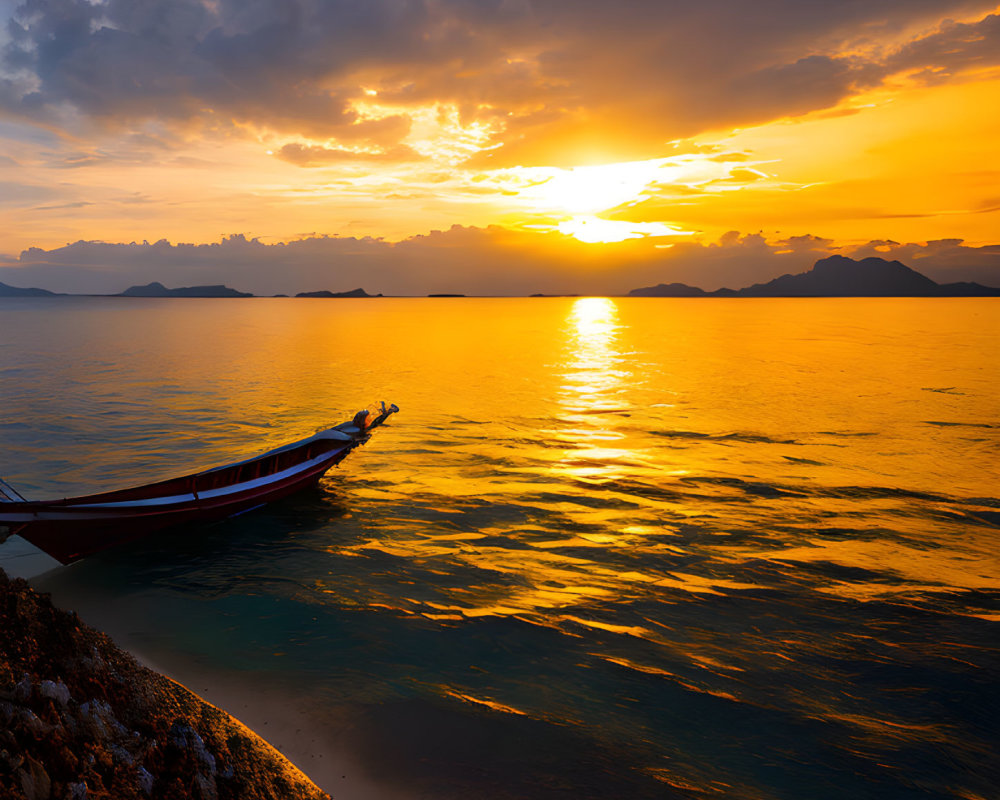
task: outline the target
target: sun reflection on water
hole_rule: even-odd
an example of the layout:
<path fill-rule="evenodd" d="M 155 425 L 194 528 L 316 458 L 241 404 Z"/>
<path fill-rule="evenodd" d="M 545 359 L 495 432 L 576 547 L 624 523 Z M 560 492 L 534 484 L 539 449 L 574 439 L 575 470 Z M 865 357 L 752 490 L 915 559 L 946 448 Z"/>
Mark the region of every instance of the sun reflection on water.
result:
<path fill-rule="evenodd" d="M 618 349 L 618 338 L 621 327 L 618 320 L 618 308 L 614 301 L 608 298 L 589 297 L 575 300 L 567 321 L 567 348 L 569 355 L 565 364 L 562 393 L 565 406 L 580 413 L 614 409 L 614 400 L 622 388 L 622 355 Z"/>
<path fill-rule="evenodd" d="M 565 359 L 560 365 L 558 394 L 560 410 L 559 427 L 554 433 L 557 440 L 566 446 L 554 471 L 560 475 L 588 481 L 607 479 L 616 473 L 616 462 L 630 457 L 631 452 L 621 444 L 626 437 L 617 424 L 620 420 L 618 413 L 625 411 L 628 373 L 620 343 L 622 330 L 616 302 L 608 298 L 588 297 L 575 300 L 565 324 Z"/>

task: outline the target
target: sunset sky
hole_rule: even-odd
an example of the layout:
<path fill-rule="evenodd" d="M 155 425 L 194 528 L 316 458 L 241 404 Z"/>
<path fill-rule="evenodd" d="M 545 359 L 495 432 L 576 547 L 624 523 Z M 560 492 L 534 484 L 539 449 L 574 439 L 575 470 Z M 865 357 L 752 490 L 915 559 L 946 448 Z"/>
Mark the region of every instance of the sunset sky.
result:
<path fill-rule="evenodd" d="M 802 270 L 825 253 L 888 254 L 936 278 L 1000 283 L 1000 5 L 968 0 L 785 0 L 625 1 L 408 0 L 0 0 L 0 281 L 70 291 L 117 291 L 135 282 L 225 283 L 258 292 L 354 287 L 361 280 L 370 291 L 626 291 L 641 281 L 682 281 L 712 289 Z M 162 240 L 214 248 L 161 248 L 159 261 L 140 246 Z M 137 247 L 65 249 L 80 240 Z"/>

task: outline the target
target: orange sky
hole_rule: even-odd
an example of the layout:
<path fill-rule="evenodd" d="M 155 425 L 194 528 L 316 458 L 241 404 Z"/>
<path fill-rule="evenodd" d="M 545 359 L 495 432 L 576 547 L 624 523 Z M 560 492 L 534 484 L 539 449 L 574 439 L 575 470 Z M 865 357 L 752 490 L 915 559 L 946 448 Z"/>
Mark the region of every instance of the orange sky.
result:
<path fill-rule="evenodd" d="M 459 225 L 536 234 L 539 248 L 560 248 L 571 237 L 609 254 L 607 242 L 635 239 L 662 252 L 679 243 L 712 244 L 728 231 L 762 232 L 770 242 L 813 234 L 848 248 L 884 238 L 906 243 L 958 238 L 973 246 L 995 244 L 1000 211 L 1000 8 L 994 3 L 878 0 L 862 7 L 770 0 L 753 5 L 715 0 L 700 7 L 664 2 L 554 4 L 533 2 L 419 4 L 402 0 L 370 0 L 346 15 L 345 5 L 260 3 L 153 2 L 131 10 L 97 1 L 36 2 L 27 10 L 11 0 L 0 0 L 0 12 L 12 22 L 0 39 L 0 252 L 12 258 L 28 246 L 51 249 L 76 240 L 212 242 L 235 232 L 272 244 L 317 235 L 373 237 L 393 242 Z"/>

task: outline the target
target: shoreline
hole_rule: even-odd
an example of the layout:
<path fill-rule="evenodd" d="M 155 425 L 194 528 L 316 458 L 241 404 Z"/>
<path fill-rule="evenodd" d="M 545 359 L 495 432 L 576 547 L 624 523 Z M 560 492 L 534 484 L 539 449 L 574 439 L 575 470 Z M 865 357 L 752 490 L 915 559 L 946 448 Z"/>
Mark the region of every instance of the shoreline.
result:
<path fill-rule="evenodd" d="M 231 675 L 201 667 L 195 662 L 180 658 L 175 662 L 151 655 L 128 635 L 127 625 L 117 627 L 112 620 L 87 608 L 82 618 L 77 610 L 55 600 L 47 587 L 37 588 L 36 583 L 43 583 L 52 571 L 64 567 L 19 536 L 11 536 L 0 547 L 0 583 L 22 579 L 39 596 L 48 597 L 55 608 L 84 621 L 90 628 L 108 637 L 116 647 L 136 660 L 140 665 L 189 692 L 195 697 L 217 709 L 251 732 L 304 775 L 311 783 L 339 800 L 406 800 L 411 796 L 385 783 L 376 784 L 366 769 L 329 735 L 324 734 L 326 727 L 296 701 L 274 689 Z M 0 640 L 0 655 L 4 651 Z"/>
<path fill-rule="evenodd" d="M 168 676 L 149 669 L 103 633 L 81 621 L 75 613 L 63 610 L 20 578 L 9 578 L 0 568 L 0 716 L 4 723 L 0 736 L 0 790 L 20 791 L 30 800 L 42 800 L 51 796 L 87 797 L 87 790 L 123 799 L 200 797 L 204 800 L 278 800 L 329 800 L 329 796 L 274 746 L 241 721 Z"/>
<path fill-rule="evenodd" d="M 314 784 L 337 800 L 408 800 L 409 795 L 400 793 L 384 784 L 376 784 L 362 766 L 324 733 L 320 725 L 309 726 L 315 721 L 308 712 L 277 690 L 250 684 L 246 681 L 188 663 L 178 668 L 150 658 L 140 649 L 126 645 L 119 646 L 151 670 L 181 685 L 206 702 L 224 711 L 262 739 L 290 763 L 305 774 Z"/>

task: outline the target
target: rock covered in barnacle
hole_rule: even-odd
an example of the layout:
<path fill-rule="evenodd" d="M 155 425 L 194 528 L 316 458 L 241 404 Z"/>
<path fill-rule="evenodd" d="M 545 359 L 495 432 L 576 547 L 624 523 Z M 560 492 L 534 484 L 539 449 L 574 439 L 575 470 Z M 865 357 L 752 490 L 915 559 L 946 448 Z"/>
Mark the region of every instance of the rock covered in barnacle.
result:
<path fill-rule="evenodd" d="M 152 794 L 153 780 L 153 775 L 141 766 L 137 768 L 137 775 L 139 788 L 147 795 Z"/>
<path fill-rule="evenodd" d="M 52 782 L 50 778 L 42 764 L 30 756 L 27 756 L 23 765 L 17 772 L 21 790 L 29 800 L 47 800 L 51 796 Z"/>
<path fill-rule="evenodd" d="M 243 800 L 320 800 L 327 796 L 264 741 L 222 711 L 200 700 L 180 685 L 139 665 L 105 636 L 80 622 L 76 615 L 55 609 L 47 597 L 34 592 L 23 580 L 10 581 L 0 569 L 0 797 L 24 797 L 30 800 L 94 800 L 113 797 L 117 800 Z"/>
<path fill-rule="evenodd" d="M 71 698 L 68 688 L 60 681 L 54 682 L 50 680 L 43 680 L 40 684 L 39 690 L 42 696 L 55 700 L 61 705 L 64 706 L 68 704 Z"/>

